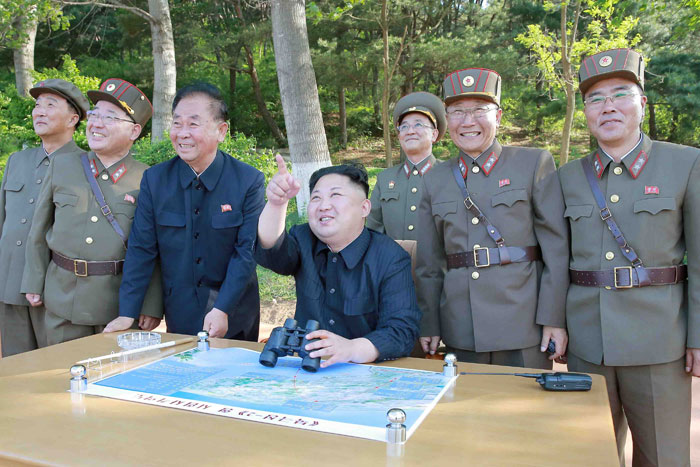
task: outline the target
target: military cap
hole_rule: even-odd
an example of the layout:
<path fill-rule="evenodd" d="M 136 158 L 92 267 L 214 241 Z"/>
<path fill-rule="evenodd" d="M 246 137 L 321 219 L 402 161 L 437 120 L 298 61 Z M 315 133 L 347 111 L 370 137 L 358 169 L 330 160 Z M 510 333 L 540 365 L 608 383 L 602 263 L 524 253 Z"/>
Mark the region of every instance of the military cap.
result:
<path fill-rule="evenodd" d="M 500 106 L 501 88 L 501 78 L 499 74 L 492 70 L 481 68 L 468 68 L 450 73 L 445 79 L 443 83 L 444 98 L 445 104 L 450 104 L 451 102 L 464 97 L 474 97 L 488 100 Z"/>
<path fill-rule="evenodd" d="M 99 90 L 92 90 L 87 92 L 89 98 L 95 104 L 101 100 L 106 100 L 122 108 L 130 117 L 134 122 L 140 124 L 143 129 L 153 114 L 153 108 L 150 101 L 141 90 L 134 85 L 124 80 L 117 78 L 109 78 L 101 84 Z"/>
<path fill-rule="evenodd" d="M 437 129 L 439 133 L 436 141 L 439 141 L 443 136 L 446 130 L 446 125 L 445 108 L 443 103 L 436 95 L 426 92 L 415 92 L 402 97 L 396 104 L 394 108 L 393 118 L 395 126 L 399 126 L 404 116 L 410 113 L 417 112 L 426 115 Z"/>
<path fill-rule="evenodd" d="M 601 80 L 616 77 L 624 78 L 634 82 L 644 89 L 644 61 L 641 54 L 633 50 L 624 48 L 603 51 L 584 58 L 579 69 L 579 88 L 583 96 L 592 85 Z"/>
<path fill-rule="evenodd" d="M 71 106 L 77 111 L 80 120 L 84 119 L 90 107 L 89 101 L 85 96 L 73 83 L 60 79 L 46 79 L 35 84 L 35 86 L 29 90 L 30 95 L 36 99 L 41 93 L 49 93 L 57 95 L 66 99 Z"/>

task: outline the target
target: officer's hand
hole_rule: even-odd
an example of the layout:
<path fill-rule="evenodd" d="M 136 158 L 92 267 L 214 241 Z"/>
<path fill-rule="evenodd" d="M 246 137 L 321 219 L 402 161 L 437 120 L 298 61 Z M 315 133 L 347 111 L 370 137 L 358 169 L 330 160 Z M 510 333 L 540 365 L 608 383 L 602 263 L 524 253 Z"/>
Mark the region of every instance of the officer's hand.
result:
<path fill-rule="evenodd" d="M 440 340 L 440 336 L 430 336 L 428 337 L 419 337 L 419 341 L 423 351 L 431 355 L 435 354 L 439 345 Z"/>
<path fill-rule="evenodd" d="M 700 377 L 700 348 L 687 348 L 686 353 L 686 372 L 696 377 Z"/>
<path fill-rule="evenodd" d="M 320 357 L 331 357 L 326 360 L 321 361 L 320 367 L 324 368 L 336 363 L 352 362 L 357 363 L 366 363 L 375 361 L 378 357 L 379 353 L 375 346 L 366 338 L 348 339 L 328 331 L 324 330 L 317 330 L 306 335 L 306 339 L 313 339 L 318 338 L 319 340 L 306 345 L 305 350 L 310 351 L 309 356 L 313 358 Z"/>
<path fill-rule="evenodd" d="M 565 355 L 568 342 L 568 336 L 566 330 L 567 329 L 550 326 L 543 326 L 542 337 L 540 349 L 541 352 L 545 352 L 551 338 L 555 343 L 555 353 L 548 357 L 549 360 L 555 360 L 559 363 L 566 363 Z"/>
<path fill-rule="evenodd" d="M 103 333 L 107 333 L 120 331 L 130 329 L 134 322 L 133 318 L 122 316 L 116 318 L 109 323 L 107 325 L 103 331 Z"/>
<path fill-rule="evenodd" d="M 150 331 L 158 327 L 161 321 L 161 318 L 157 318 L 141 314 L 139 318 L 139 328 L 145 331 Z"/>
<path fill-rule="evenodd" d="M 282 205 L 288 202 L 291 198 L 295 197 L 300 190 L 301 186 L 297 180 L 288 172 L 285 162 L 281 155 L 277 153 L 276 159 L 278 170 L 276 174 L 271 178 L 267 186 L 266 191 L 268 202 L 277 205 Z"/>
<path fill-rule="evenodd" d="M 40 294 L 36 294 L 28 293 L 25 296 L 29 303 L 32 307 L 37 307 L 42 305 L 43 303 Z"/>
<path fill-rule="evenodd" d="M 210 337 L 225 337 L 228 327 L 228 315 L 224 312 L 216 308 L 212 308 L 212 310 L 206 314 L 203 326 L 203 330 L 208 332 Z"/>

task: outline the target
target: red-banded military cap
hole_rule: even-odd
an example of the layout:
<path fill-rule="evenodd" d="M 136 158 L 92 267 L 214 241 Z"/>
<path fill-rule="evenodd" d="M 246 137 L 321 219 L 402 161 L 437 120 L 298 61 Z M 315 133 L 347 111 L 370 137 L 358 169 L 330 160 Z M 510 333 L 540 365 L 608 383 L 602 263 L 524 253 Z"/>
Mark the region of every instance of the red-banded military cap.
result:
<path fill-rule="evenodd" d="M 444 98 L 445 104 L 449 104 L 458 99 L 465 97 L 474 97 L 488 100 L 500 106 L 501 88 L 501 78 L 499 74 L 492 70 L 481 68 L 469 68 L 453 72 L 446 77 L 443 84 Z"/>
<path fill-rule="evenodd" d="M 439 133 L 438 137 L 436 141 L 440 141 L 446 130 L 446 120 L 444 103 L 435 95 L 427 92 L 414 92 L 403 97 L 395 104 L 393 115 L 394 125 L 398 128 L 404 116 L 410 113 L 417 112 L 423 114 L 429 118 Z"/>
<path fill-rule="evenodd" d="M 84 119 L 90 107 L 89 101 L 85 96 L 73 83 L 60 79 L 47 79 L 37 83 L 29 91 L 30 95 L 36 99 L 40 95 L 44 93 L 50 93 L 61 97 L 67 100 L 70 105 L 77 111 L 80 120 Z"/>
<path fill-rule="evenodd" d="M 124 110 L 134 122 L 140 124 L 142 128 L 146 125 L 153 113 L 153 108 L 150 101 L 141 90 L 134 85 L 124 80 L 117 78 L 109 78 L 103 82 L 98 90 L 91 90 L 86 93 L 94 105 L 101 100 L 106 100 L 116 105 Z"/>
<path fill-rule="evenodd" d="M 641 54 L 631 49 L 623 48 L 603 51 L 584 58 L 579 69 L 579 88 L 583 96 L 591 86 L 601 80 L 616 77 L 624 78 L 634 82 L 644 89 L 644 61 Z"/>

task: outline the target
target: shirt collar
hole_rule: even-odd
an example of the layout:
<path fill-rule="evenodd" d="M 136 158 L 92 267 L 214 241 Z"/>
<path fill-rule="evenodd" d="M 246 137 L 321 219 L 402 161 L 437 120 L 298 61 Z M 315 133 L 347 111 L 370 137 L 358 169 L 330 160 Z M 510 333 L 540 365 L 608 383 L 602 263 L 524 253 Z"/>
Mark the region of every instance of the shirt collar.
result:
<path fill-rule="evenodd" d="M 180 174 L 180 181 L 182 188 L 187 188 L 194 180 L 198 178 L 208 191 L 214 190 L 220 178 L 224 162 L 224 153 L 217 149 L 217 153 L 211 164 L 198 176 L 190 166 L 180 158 L 179 162 L 180 166 L 179 170 Z"/>
<path fill-rule="evenodd" d="M 80 151 L 82 151 L 77 145 L 74 140 L 70 140 L 69 142 L 54 151 L 50 154 L 46 151 L 43 145 L 36 151 L 35 156 L 35 164 L 37 167 L 46 159 L 53 159 L 53 157 L 59 154 L 66 153 L 70 153 Z"/>
<path fill-rule="evenodd" d="M 460 152 L 460 157 L 464 163 L 460 165 L 462 176 L 466 178 L 467 164 L 473 160 L 480 168 L 484 175 L 488 176 L 498 162 L 502 151 L 502 147 L 498 141 L 495 138 L 491 145 L 475 159 L 461 151 Z"/>
<path fill-rule="evenodd" d="M 360 235 L 338 253 L 343 260 L 347 268 L 350 269 L 354 268 L 363 258 L 369 246 L 371 238 L 368 228 L 364 227 Z M 321 241 L 317 241 L 314 251 L 314 256 L 325 250 L 330 251 L 329 247 Z"/>
<path fill-rule="evenodd" d="M 652 141 L 648 136 L 642 133 L 639 141 L 635 147 L 625 155 L 621 161 L 623 166 L 627 169 L 631 176 L 635 179 L 640 175 L 649 160 Z M 599 147 L 597 151 L 593 152 L 589 157 L 591 163 L 598 178 L 601 178 L 607 166 L 614 160 Z M 631 154 L 633 156 L 627 157 Z"/>
<path fill-rule="evenodd" d="M 623 160 L 629 155 L 637 149 L 643 138 L 643 134 L 642 135 L 641 133 L 638 141 L 636 145 L 627 153 L 623 156 L 622 156 L 621 160 Z M 614 158 L 606 152 L 601 148 L 600 147 L 601 152 L 611 159 L 614 162 Z"/>

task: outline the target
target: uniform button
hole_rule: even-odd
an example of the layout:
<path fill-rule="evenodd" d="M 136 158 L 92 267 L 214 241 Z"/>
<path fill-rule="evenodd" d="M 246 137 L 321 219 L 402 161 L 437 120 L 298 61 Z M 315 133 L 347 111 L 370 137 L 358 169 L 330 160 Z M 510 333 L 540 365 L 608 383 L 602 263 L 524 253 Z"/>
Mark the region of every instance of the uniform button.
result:
<path fill-rule="evenodd" d="M 20 220 L 21 224 L 25 224 L 27 221 L 27 219 L 25 218 L 23 218 Z"/>
<path fill-rule="evenodd" d="M 605 257 L 608 261 L 613 260 L 615 256 L 613 252 L 612 251 L 608 251 L 607 253 L 606 251 Z"/>
<path fill-rule="evenodd" d="M 42 180 L 41 179 L 37 179 L 36 182 L 37 184 L 41 184 Z"/>
<path fill-rule="evenodd" d="M 620 199 L 619 195 L 615 194 L 614 194 L 610 196 L 610 201 L 613 203 L 617 203 Z"/>
<path fill-rule="evenodd" d="M 49 161 L 44 161 L 43 165 L 44 164 L 46 166 L 50 165 L 49 164 Z"/>
<path fill-rule="evenodd" d="M 90 220 L 92 220 L 90 221 L 94 223 L 98 222 L 98 217 L 96 216 L 92 216 Z"/>
<path fill-rule="evenodd" d="M 34 198 L 31 198 L 28 200 L 29 204 L 33 204 L 34 202 Z"/>
<path fill-rule="evenodd" d="M 200 190 L 201 190 L 201 184 L 196 184 L 195 187 L 195 189 Z"/>
<path fill-rule="evenodd" d="M 479 223 L 479 219 L 476 217 L 474 217 L 471 219 L 471 223 L 475 225 Z"/>
<path fill-rule="evenodd" d="M 202 260 L 202 259 L 203 258 L 200 257 L 196 258 L 195 262 L 196 264 L 200 264 Z"/>
<path fill-rule="evenodd" d="M 108 181 L 109 176 L 107 174 L 103 174 L 101 177 L 102 179 L 106 181 L 107 179 Z"/>
<path fill-rule="evenodd" d="M 200 233 L 199 232 L 195 232 L 194 235 L 194 239 L 198 239 L 200 235 Z"/>
<path fill-rule="evenodd" d="M 332 260 L 333 263 L 336 263 L 337 261 L 337 257 L 333 257 Z"/>
<path fill-rule="evenodd" d="M 412 225 L 408 225 L 407 229 L 410 231 L 413 231 L 414 230 L 414 226 Z"/>
<path fill-rule="evenodd" d="M 478 272 L 474 271 L 471 275 L 472 279 L 477 280 L 480 276 L 480 274 Z"/>
<path fill-rule="evenodd" d="M 417 209 L 415 205 L 412 205 L 410 208 L 411 211 L 416 211 L 416 209 Z"/>
<path fill-rule="evenodd" d="M 197 287 L 201 287 L 202 286 L 202 282 L 200 279 L 197 284 Z"/>
<path fill-rule="evenodd" d="M 199 208 L 195 208 L 194 213 L 196 215 L 198 215 L 200 213 L 200 209 Z"/>
<path fill-rule="evenodd" d="M 21 246 L 22 245 L 22 241 L 20 240 L 19 240 L 16 242 L 17 246 Z"/>
<path fill-rule="evenodd" d="M 418 173 L 419 173 L 417 169 L 414 169 L 412 172 L 413 175 L 418 175 Z"/>
<path fill-rule="evenodd" d="M 478 173 L 480 170 L 481 169 L 477 166 L 473 166 L 475 167 L 472 167 L 472 172 L 474 173 Z"/>
<path fill-rule="evenodd" d="M 411 190 L 412 193 L 415 193 L 419 190 L 415 187 L 413 187 Z"/>
<path fill-rule="evenodd" d="M 615 175 L 621 175 L 623 171 L 623 169 L 622 168 L 618 166 L 619 167 L 615 167 L 613 171 Z"/>
<path fill-rule="evenodd" d="M 335 293 L 335 289 L 333 288 L 332 287 L 329 291 L 330 294 L 334 294 Z"/>
<path fill-rule="evenodd" d="M 86 243 L 88 244 L 92 244 L 93 242 L 93 238 L 91 237 L 87 237 L 85 240 Z"/>
<path fill-rule="evenodd" d="M 335 323 L 336 322 L 332 319 L 330 319 L 329 322 L 330 325 L 334 325 Z"/>

